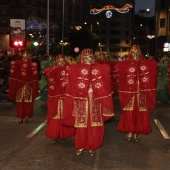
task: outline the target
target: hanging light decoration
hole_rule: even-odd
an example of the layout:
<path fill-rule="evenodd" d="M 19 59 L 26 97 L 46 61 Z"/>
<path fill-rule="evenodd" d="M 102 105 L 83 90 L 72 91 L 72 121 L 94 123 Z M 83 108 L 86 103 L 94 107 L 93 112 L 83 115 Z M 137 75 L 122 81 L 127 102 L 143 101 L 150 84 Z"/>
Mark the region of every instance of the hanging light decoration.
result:
<path fill-rule="evenodd" d="M 112 5 L 110 5 L 104 6 L 104 7 L 99 9 L 95 8 L 94 8 L 90 10 L 90 14 L 95 15 L 101 13 L 102 11 L 106 11 L 106 16 L 107 18 L 111 18 L 112 16 L 112 11 L 110 10 L 114 10 L 120 13 L 125 13 L 129 12 L 129 9 L 132 8 L 133 8 L 131 4 L 127 4 L 125 5 L 121 8 L 117 8 Z"/>
<path fill-rule="evenodd" d="M 111 18 L 112 16 L 112 11 L 108 10 L 107 12 L 106 10 L 106 16 L 107 18 Z"/>

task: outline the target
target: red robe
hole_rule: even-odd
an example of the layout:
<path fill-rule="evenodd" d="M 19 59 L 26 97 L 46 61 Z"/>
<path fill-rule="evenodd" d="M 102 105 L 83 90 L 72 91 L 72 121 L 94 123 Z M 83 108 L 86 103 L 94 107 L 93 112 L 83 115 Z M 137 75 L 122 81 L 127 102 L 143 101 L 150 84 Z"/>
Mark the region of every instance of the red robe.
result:
<path fill-rule="evenodd" d="M 64 103 L 65 93 L 65 87 L 67 82 L 65 76 L 66 76 L 65 72 L 66 66 L 59 66 L 53 65 L 55 66 L 48 67 L 44 69 L 44 73 L 47 79 L 48 89 L 47 107 L 48 111 L 47 112 L 47 116 L 48 126 L 46 132 L 45 131 L 46 136 L 47 136 L 54 139 L 63 139 L 71 137 L 75 135 L 75 131 L 74 127 L 69 127 L 63 126 L 62 122 L 63 116 Z"/>
<path fill-rule="evenodd" d="M 38 71 L 37 64 L 31 61 L 32 60 L 25 61 L 21 59 L 21 60 L 12 61 L 11 64 L 10 72 L 9 85 L 8 97 L 11 101 L 12 100 L 16 101 L 17 105 L 17 117 L 23 119 L 27 117 L 30 118 L 33 116 L 33 107 L 34 101 L 38 94 Z"/>
<path fill-rule="evenodd" d="M 156 97 L 157 75 L 157 62 L 153 60 L 141 60 L 137 61 L 131 60 L 127 60 L 125 61 L 119 62 L 116 64 L 116 68 L 118 84 L 119 99 L 120 101 L 121 115 L 119 123 L 117 127 L 119 131 L 124 132 L 130 132 L 138 135 L 138 134 L 142 133 L 143 134 L 150 134 L 151 132 L 150 119 L 149 113 L 150 109 L 151 109 L 155 108 L 156 104 Z"/>
<path fill-rule="evenodd" d="M 102 143 L 104 134 L 104 121 L 110 119 L 114 114 L 114 109 L 113 105 L 111 84 L 110 73 L 110 67 L 105 64 L 100 65 L 98 64 L 86 65 L 88 64 L 76 64 L 78 65 L 69 66 L 67 70 L 68 83 L 66 87 L 66 95 L 65 104 L 68 107 L 64 107 L 64 119 L 63 123 L 70 126 L 74 126 L 76 128 L 75 147 L 79 149 L 83 148 L 87 150 L 94 150 L 100 147 Z"/>
<path fill-rule="evenodd" d="M 101 60 L 103 59 L 98 60 L 100 59 L 96 60 L 96 63 L 103 64 L 108 64 L 110 66 L 111 70 L 111 81 L 112 87 L 113 95 L 116 94 L 117 88 L 116 72 L 116 62 L 108 60 L 103 60 L 105 59 Z"/>

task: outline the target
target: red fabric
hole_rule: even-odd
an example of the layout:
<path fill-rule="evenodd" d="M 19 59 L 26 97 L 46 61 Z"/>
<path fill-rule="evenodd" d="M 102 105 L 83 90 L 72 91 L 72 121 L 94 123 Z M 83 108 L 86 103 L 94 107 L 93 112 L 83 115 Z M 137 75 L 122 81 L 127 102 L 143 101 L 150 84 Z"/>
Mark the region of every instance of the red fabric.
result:
<path fill-rule="evenodd" d="M 47 137 L 54 139 L 64 139 L 69 138 L 75 136 L 75 129 L 72 127 L 63 126 L 62 121 L 62 119 L 52 119 L 49 123 L 47 127 L 47 129 L 45 133 Z"/>
<path fill-rule="evenodd" d="M 65 72 L 66 66 L 59 66 L 53 65 L 55 66 L 51 66 L 44 69 L 44 73 L 47 79 L 48 89 L 47 107 L 48 111 L 47 112 L 47 119 L 48 123 L 55 115 L 57 110 L 58 105 L 58 101 L 60 98 L 65 96 L 65 85 L 66 81 L 65 76 Z"/>
<path fill-rule="evenodd" d="M 95 63 L 102 64 L 108 64 L 110 66 L 111 72 L 111 81 L 113 94 L 115 94 L 117 89 L 117 85 L 116 74 L 116 62 L 105 59 L 106 60 L 102 59 L 104 60 L 100 59 L 99 59 L 95 61 L 97 62 Z"/>
<path fill-rule="evenodd" d="M 96 89 L 93 91 L 93 95 L 94 99 L 98 100 L 103 106 L 108 108 L 114 113 L 113 103 L 110 97 L 112 94 L 111 84 L 110 71 L 110 67 L 107 65 L 106 64 L 100 65 L 96 64 L 94 65 L 76 64 L 78 65 L 72 65 L 67 68 L 67 72 L 69 73 L 68 82 L 68 84 L 66 88 L 66 94 L 68 94 L 66 100 L 67 100 L 66 104 L 73 108 L 74 97 L 75 98 L 87 98 L 88 96 L 88 91 L 90 83 L 92 84 L 93 89 Z M 85 75 L 84 76 L 81 74 L 81 70 L 88 70 L 88 72 L 89 72 L 96 69 L 99 70 L 98 74 L 96 75 L 92 75 L 91 73 L 90 77 Z M 65 115 L 65 119 L 68 119 L 69 114 L 71 117 L 72 112 L 69 112 L 70 107 L 66 107 L 64 109 Z M 83 83 L 84 86 L 85 84 L 85 88 L 79 88 L 79 83 Z M 95 88 L 95 87 L 97 83 L 100 83 L 102 86 L 99 88 Z M 82 79 L 80 78 L 80 79 L 77 77 L 83 77 Z M 101 75 L 103 77 L 100 79 Z M 105 70 L 104 72 L 101 70 Z M 67 108 L 68 108 L 68 112 L 67 109 Z"/>
<path fill-rule="evenodd" d="M 155 108 L 156 104 L 156 97 L 157 75 L 157 62 L 153 60 L 140 60 L 138 61 L 130 60 L 120 62 L 116 63 L 116 68 L 118 84 L 119 100 L 120 100 L 121 114 L 120 121 L 118 125 L 118 130 L 122 132 L 130 132 L 138 134 L 140 133 L 147 134 L 151 133 L 150 123 L 149 118 L 149 110 Z M 134 97 L 134 106 L 132 103 L 133 108 L 127 109 L 127 106 L 129 103 Z M 139 98 L 142 97 L 143 95 L 143 98 Z"/>
<path fill-rule="evenodd" d="M 59 66 L 53 65 L 55 66 L 47 67 L 44 71 L 45 76 L 46 74 L 47 79 L 48 89 L 47 108 L 47 118 L 48 124 L 47 129 L 45 133 L 47 137 L 55 139 L 63 139 L 67 138 L 72 137 L 75 135 L 75 131 L 74 127 L 67 127 L 62 124 L 63 116 L 64 101 L 65 95 L 65 87 L 67 82 L 66 79 L 66 74 L 65 72 L 66 66 Z M 63 101 L 63 103 L 59 103 L 59 101 Z"/>
<path fill-rule="evenodd" d="M 157 62 L 154 60 L 142 60 L 140 61 L 139 62 L 139 78 L 140 88 L 140 92 L 145 94 L 147 98 L 146 97 L 146 101 L 147 109 L 149 110 L 154 109 L 156 106 L 156 96 L 157 78 L 158 70 L 157 66 Z"/>
<path fill-rule="evenodd" d="M 94 64 L 90 65 L 84 64 L 78 64 L 76 65 L 68 66 L 67 71 L 68 78 L 68 83 L 66 87 L 66 96 L 64 104 L 68 107 L 64 107 L 64 118 L 63 123 L 70 126 L 75 126 L 75 118 L 79 118 L 80 115 L 81 114 L 75 111 L 75 102 L 80 102 L 80 107 L 83 102 L 87 100 L 88 106 L 87 127 L 76 127 L 75 147 L 78 149 L 83 148 L 87 150 L 94 150 L 100 147 L 102 143 L 104 134 L 104 121 L 107 120 L 113 116 L 114 110 L 112 98 L 112 93 L 110 73 L 111 73 L 110 66 L 106 64 Z M 102 114 L 102 123 L 96 126 L 92 126 L 92 115 L 90 115 L 90 108 L 91 102 L 89 96 L 89 91 L 92 87 L 93 101 L 102 104 L 102 109 L 107 108 L 113 114 L 107 115 Z M 100 116 L 95 117 L 98 119 Z M 82 108 L 82 110 L 84 109 L 86 108 Z M 95 114 L 99 114 L 98 112 Z"/>
<path fill-rule="evenodd" d="M 115 94 L 117 90 L 117 84 L 116 71 L 116 62 L 113 61 L 109 61 L 108 64 L 110 65 L 111 69 L 111 78 L 112 86 L 113 94 Z"/>
<path fill-rule="evenodd" d="M 25 61 L 21 59 L 21 60 L 12 61 L 11 63 L 10 72 L 9 84 L 8 97 L 11 100 L 16 100 L 16 95 L 18 91 L 26 85 L 31 88 L 32 92 L 32 101 L 27 102 L 27 101 L 22 100 L 22 102 L 17 102 L 17 114 L 18 118 L 22 118 L 23 119 L 26 117 L 32 117 L 33 113 L 33 105 L 34 101 L 38 94 L 38 71 L 37 64 L 31 61 L 32 60 L 26 61 Z"/>
<path fill-rule="evenodd" d="M 120 104 L 121 110 L 127 105 L 134 95 L 135 94 L 137 93 L 137 61 L 133 61 L 126 60 L 128 61 L 117 62 L 116 65 L 117 78 L 118 84 L 117 83 L 118 88 Z M 130 67 L 134 67 L 133 68 L 131 72 L 129 71 Z M 127 76 L 128 75 L 130 76 Z"/>
<path fill-rule="evenodd" d="M 27 118 L 31 118 L 33 115 L 33 102 L 29 103 L 21 102 L 17 102 L 17 117 L 23 119 L 27 117 Z"/>
<path fill-rule="evenodd" d="M 25 61 L 21 59 L 21 60 L 12 61 L 11 64 L 10 72 L 9 85 L 8 98 L 12 100 L 14 100 L 16 99 L 16 95 L 17 91 L 23 87 L 26 84 L 30 87 L 32 88 L 32 93 L 33 91 L 32 98 L 33 100 L 37 97 L 38 93 L 38 71 L 37 64 L 31 61 L 32 60 L 26 61 Z M 26 76 L 23 76 L 22 74 L 24 70 L 24 74 L 26 74 Z M 23 65 L 27 65 L 26 67 Z"/>
<path fill-rule="evenodd" d="M 120 121 L 119 122 L 117 128 L 120 132 L 124 132 L 128 133 L 130 132 L 139 135 L 141 133 L 145 135 L 147 135 L 151 133 L 150 117 L 149 113 L 150 114 L 148 110 L 146 111 L 139 111 L 137 99 L 135 97 L 134 106 L 133 110 L 122 110 L 121 113 Z"/>

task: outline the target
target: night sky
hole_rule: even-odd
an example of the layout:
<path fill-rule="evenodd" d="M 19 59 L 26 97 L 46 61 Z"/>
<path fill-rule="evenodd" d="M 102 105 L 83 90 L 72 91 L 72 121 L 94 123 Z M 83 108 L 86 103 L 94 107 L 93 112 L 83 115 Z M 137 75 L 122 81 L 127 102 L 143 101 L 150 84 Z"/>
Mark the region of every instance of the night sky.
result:
<path fill-rule="evenodd" d="M 135 4 L 136 4 L 135 8 L 135 12 L 136 12 L 140 9 L 147 9 L 147 8 L 151 9 L 155 9 L 155 0 L 135 0 Z"/>

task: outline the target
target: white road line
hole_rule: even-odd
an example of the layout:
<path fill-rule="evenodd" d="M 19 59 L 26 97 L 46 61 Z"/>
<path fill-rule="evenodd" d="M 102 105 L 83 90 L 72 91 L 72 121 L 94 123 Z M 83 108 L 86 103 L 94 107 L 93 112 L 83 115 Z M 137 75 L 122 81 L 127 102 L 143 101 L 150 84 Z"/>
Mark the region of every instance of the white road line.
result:
<path fill-rule="evenodd" d="M 165 139 L 170 139 L 170 137 L 162 125 L 159 121 L 158 119 L 154 119 L 155 122 L 158 127 L 164 138 Z"/>
<path fill-rule="evenodd" d="M 100 152 L 101 152 L 99 148 L 96 152 L 96 158 L 94 164 L 94 170 L 98 170 L 99 169 L 98 165 L 99 167 L 100 156 Z"/>
<path fill-rule="evenodd" d="M 29 134 L 26 136 L 29 138 L 33 137 L 38 131 L 39 131 L 47 124 L 47 120 L 46 120 L 41 124 Z"/>
<path fill-rule="evenodd" d="M 35 101 L 40 99 L 41 96 L 37 96 L 39 97 L 36 97 Z"/>

